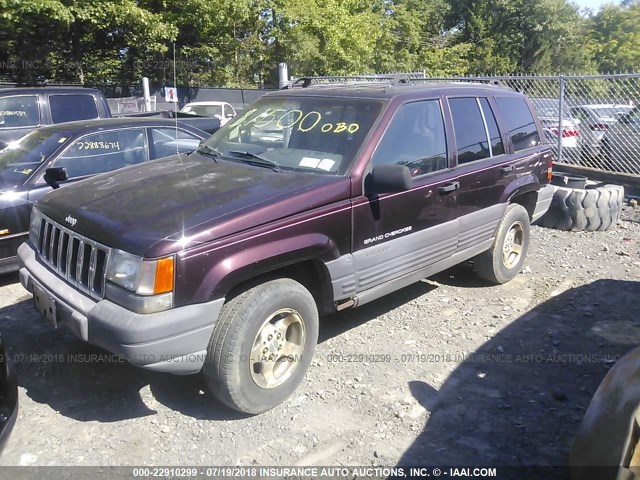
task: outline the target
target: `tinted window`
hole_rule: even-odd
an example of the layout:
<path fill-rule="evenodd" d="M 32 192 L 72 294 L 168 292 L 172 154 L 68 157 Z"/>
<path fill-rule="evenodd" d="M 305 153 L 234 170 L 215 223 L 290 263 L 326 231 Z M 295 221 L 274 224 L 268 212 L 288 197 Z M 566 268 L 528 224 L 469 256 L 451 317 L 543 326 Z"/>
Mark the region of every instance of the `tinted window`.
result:
<path fill-rule="evenodd" d="M 410 169 L 412 176 L 416 176 L 447 168 L 447 153 L 445 132 L 441 108 L 438 99 L 407 104 L 400 107 L 387 128 L 372 158 L 373 165 L 396 164 L 406 165 Z"/>
<path fill-rule="evenodd" d="M 54 162 L 56 167 L 65 167 L 70 178 L 97 174 L 140 163 L 145 161 L 144 129 L 128 129 L 97 133 L 84 136 L 78 140 L 58 159 Z"/>
<path fill-rule="evenodd" d="M 500 132 L 493 112 L 487 99 L 488 98 L 480 98 L 480 102 L 487 126 L 490 140 L 492 156 L 500 155 L 505 153 L 504 147 Z"/>
<path fill-rule="evenodd" d="M 151 159 L 156 159 L 174 155 L 178 153 L 187 153 L 196 150 L 199 144 L 201 139 L 180 129 L 170 128 L 150 128 L 152 145 L 151 154 Z"/>
<path fill-rule="evenodd" d="M 277 164 L 282 171 L 295 171 L 314 174 L 344 174 L 350 166 L 353 159 L 378 116 L 383 105 L 382 101 L 341 98 L 290 96 L 274 96 L 263 98 L 246 109 L 243 114 L 226 124 L 206 141 L 202 152 L 213 150 L 225 160 L 257 165 Z"/>
<path fill-rule="evenodd" d="M 496 100 L 509 130 L 509 134 L 513 144 L 514 150 L 517 151 L 536 146 L 540 144 L 540 137 L 534 119 L 524 98 L 501 97 L 497 97 Z"/>
<path fill-rule="evenodd" d="M 26 135 L 16 142 L 11 142 L 8 147 L 0 151 L 0 189 L 11 187 L 21 186 L 41 164 L 49 159 L 51 155 L 64 145 L 68 138 L 61 132 L 53 132 L 48 128 L 35 130 Z"/>
<path fill-rule="evenodd" d="M 49 102 L 51 110 L 52 122 L 57 123 L 97 118 L 98 114 L 97 107 L 94 99 L 91 95 L 81 94 L 74 94 L 70 95 L 49 95 Z"/>
<path fill-rule="evenodd" d="M 35 126 L 39 124 L 39 111 L 36 95 L 20 95 L 18 96 L 4 97 L 0 98 L 0 128 L 4 127 L 11 128 L 29 126 Z"/>
<path fill-rule="evenodd" d="M 490 157 L 489 143 L 487 139 L 487 134 L 481 112 L 476 98 L 456 98 L 449 99 L 454 125 L 458 156 L 458 164 L 462 164 L 481 159 Z"/>

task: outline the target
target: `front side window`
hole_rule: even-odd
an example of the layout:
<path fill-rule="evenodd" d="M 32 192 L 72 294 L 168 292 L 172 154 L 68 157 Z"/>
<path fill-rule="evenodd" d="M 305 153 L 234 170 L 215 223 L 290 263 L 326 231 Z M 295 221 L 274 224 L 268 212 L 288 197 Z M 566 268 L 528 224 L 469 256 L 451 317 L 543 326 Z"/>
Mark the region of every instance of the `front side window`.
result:
<path fill-rule="evenodd" d="M 247 109 L 245 113 L 228 123 L 207 140 L 198 150 L 204 154 L 216 154 L 227 160 L 274 168 L 284 172 L 292 171 L 316 174 L 344 174 L 349 168 L 364 140 L 382 109 L 383 101 L 343 98 L 332 98 L 294 96 L 288 97 L 268 97 L 260 100 Z"/>
<path fill-rule="evenodd" d="M 372 158 L 373 166 L 392 164 L 406 165 L 410 170 L 412 176 L 418 176 L 447 168 L 447 154 L 445 130 L 441 107 L 438 99 L 411 103 L 401 106 L 395 114 L 384 134 Z"/>
<path fill-rule="evenodd" d="M 191 134 L 180 129 L 170 128 L 150 128 L 151 138 L 151 147 L 150 157 L 152 160 L 182 153 L 192 152 L 198 148 L 201 139 Z"/>
<path fill-rule="evenodd" d="M 39 113 L 37 95 L 18 95 L 14 96 L 4 97 L 0 98 L 0 128 L 10 128 L 36 126 L 39 124 Z"/>
<path fill-rule="evenodd" d="M 87 135 L 77 140 L 54 162 L 54 166 L 66 168 L 68 177 L 72 178 L 93 175 L 144 162 L 146 158 L 145 147 L 144 130 L 140 128 L 102 132 Z"/>
<path fill-rule="evenodd" d="M 509 132 L 515 152 L 540 145 L 540 138 L 537 126 L 525 98 L 511 97 L 496 97 L 496 101 L 501 111 Z"/>
<path fill-rule="evenodd" d="M 482 159 L 491 157 L 491 151 L 488 139 L 487 131 L 478 101 L 475 97 L 470 97 L 466 98 L 453 98 L 449 99 L 449 103 L 453 119 L 457 147 L 458 159 L 458 164 L 462 164 Z"/>
<path fill-rule="evenodd" d="M 93 96 L 85 94 L 66 94 L 62 95 L 50 95 L 49 98 L 52 120 L 53 124 L 81 120 L 93 119 L 99 117 L 95 100 Z"/>
<path fill-rule="evenodd" d="M 26 135 L 18 141 L 10 143 L 6 148 L 0 151 L 0 189 L 11 188 L 22 186 L 31 176 L 36 169 L 68 141 L 68 137 L 62 132 L 53 132 L 48 129 L 38 129 Z"/>

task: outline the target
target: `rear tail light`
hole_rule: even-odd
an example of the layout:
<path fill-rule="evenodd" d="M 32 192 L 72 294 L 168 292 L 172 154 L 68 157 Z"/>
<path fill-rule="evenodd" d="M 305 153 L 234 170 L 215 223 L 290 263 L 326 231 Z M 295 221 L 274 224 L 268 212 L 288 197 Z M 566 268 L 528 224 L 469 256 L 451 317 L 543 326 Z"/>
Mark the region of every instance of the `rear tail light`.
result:
<path fill-rule="evenodd" d="M 563 127 L 562 133 L 562 137 L 564 138 L 571 137 L 577 137 L 579 134 L 578 130 L 574 127 L 573 126 L 569 126 L 567 127 Z"/>
<path fill-rule="evenodd" d="M 606 124 L 595 124 L 590 126 L 590 129 L 596 131 L 605 131 L 607 130 L 609 126 Z"/>
<path fill-rule="evenodd" d="M 553 156 L 551 153 L 547 153 L 544 158 L 545 160 L 546 158 L 547 170 L 547 182 L 551 182 L 553 175 L 552 169 L 553 167 Z"/>

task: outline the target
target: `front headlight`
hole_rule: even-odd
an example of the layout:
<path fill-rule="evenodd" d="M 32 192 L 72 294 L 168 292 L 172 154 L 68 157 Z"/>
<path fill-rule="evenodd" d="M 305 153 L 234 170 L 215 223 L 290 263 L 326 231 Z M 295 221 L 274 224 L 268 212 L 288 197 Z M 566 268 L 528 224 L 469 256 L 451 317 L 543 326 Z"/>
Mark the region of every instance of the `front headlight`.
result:
<path fill-rule="evenodd" d="M 114 250 L 109 261 L 109 265 L 107 271 L 107 280 L 126 289 L 139 295 L 156 295 L 173 291 L 174 265 L 174 257 L 172 256 L 162 258 L 155 260 L 147 260 L 120 250 Z"/>
<path fill-rule="evenodd" d="M 30 221 L 29 234 L 29 238 L 32 244 L 37 247 L 38 246 L 40 231 L 42 220 L 42 216 L 38 208 L 34 206 L 31 213 Z"/>

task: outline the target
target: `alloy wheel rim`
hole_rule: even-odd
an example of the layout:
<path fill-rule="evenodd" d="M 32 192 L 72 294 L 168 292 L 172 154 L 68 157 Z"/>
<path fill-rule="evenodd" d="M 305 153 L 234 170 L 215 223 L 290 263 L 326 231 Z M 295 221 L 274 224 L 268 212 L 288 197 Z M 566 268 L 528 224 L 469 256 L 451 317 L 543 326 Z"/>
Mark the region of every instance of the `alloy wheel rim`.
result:
<path fill-rule="evenodd" d="M 524 246 L 524 225 L 520 222 L 515 222 L 509 229 L 503 241 L 503 253 L 502 258 L 505 268 L 510 269 L 514 268 L 518 263 L 522 257 Z"/>
<path fill-rule="evenodd" d="M 301 355 L 304 349 L 306 332 L 303 318 L 295 309 L 285 308 L 277 311 L 270 315 L 263 323 L 259 329 L 254 341 L 249 358 L 249 367 L 252 378 L 256 385 L 264 389 L 271 389 L 280 386 L 293 374 L 301 360 Z"/>

